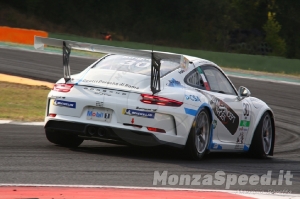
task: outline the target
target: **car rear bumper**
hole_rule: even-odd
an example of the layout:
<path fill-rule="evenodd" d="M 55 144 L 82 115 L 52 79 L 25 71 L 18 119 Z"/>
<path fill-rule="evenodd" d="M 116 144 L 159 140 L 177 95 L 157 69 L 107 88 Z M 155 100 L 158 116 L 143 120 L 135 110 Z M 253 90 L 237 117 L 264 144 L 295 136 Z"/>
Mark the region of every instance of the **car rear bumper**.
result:
<path fill-rule="evenodd" d="M 71 121 L 53 120 L 49 120 L 45 125 L 45 130 L 49 132 L 57 132 L 77 135 L 82 138 L 86 140 L 93 140 L 97 141 L 104 142 L 119 144 L 128 144 L 142 146 L 152 146 L 167 145 L 179 148 L 183 148 L 184 146 L 177 143 L 170 142 L 163 140 L 159 139 L 159 132 L 158 137 L 153 133 L 132 130 L 130 129 L 124 129 L 108 126 L 103 126 L 95 124 L 75 122 Z"/>

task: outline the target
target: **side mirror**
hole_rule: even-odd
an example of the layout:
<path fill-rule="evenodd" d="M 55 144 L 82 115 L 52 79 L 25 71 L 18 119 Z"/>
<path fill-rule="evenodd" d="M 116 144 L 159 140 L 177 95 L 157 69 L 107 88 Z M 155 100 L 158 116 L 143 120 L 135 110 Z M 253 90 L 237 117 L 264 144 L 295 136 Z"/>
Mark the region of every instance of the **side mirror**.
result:
<path fill-rule="evenodd" d="M 243 86 L 240 86 L 238 90 L 238 100 L 241 100 L 245 98 L 245 97 L 249 97 L 251 94 L 250 90 Z"/>

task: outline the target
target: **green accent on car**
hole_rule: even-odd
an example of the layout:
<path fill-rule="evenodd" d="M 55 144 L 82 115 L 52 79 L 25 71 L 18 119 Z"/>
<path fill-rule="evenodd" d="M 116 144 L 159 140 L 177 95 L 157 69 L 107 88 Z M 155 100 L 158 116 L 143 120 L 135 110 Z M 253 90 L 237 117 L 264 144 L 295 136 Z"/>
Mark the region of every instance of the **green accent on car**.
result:
<path fill-rule="evenodd" d="M 250 125 L 250 121 L 242 120 L 240 122 L 240 126 L 245 127 L 249 127 Z"/>

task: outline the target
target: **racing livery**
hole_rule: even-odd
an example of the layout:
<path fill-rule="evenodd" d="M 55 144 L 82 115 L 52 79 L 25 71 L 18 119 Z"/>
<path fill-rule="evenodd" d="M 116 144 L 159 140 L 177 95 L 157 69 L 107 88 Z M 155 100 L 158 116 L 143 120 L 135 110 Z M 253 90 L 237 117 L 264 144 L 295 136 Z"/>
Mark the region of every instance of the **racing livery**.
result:
<path fill-rule="evenodd" d="M 201 159 L 208 151 L 213 152 L 249 152 L 256 157 L 265 157 L 273 154 L 275 135 L 275 122 L 273 112 L 267 104 L 260 100 L 251 96 L 250 90 L 242 86 L 237 90 L 223 71 L 213 62 L 192 56 L 154 51 L 128 49 L 47 38 L 35 37 L 35 49 L 43 49 L 44 45 L 63 47 L 63 61 L 64 77 L 58 80 L 48 95 L 45 118 L 45 130 L 47 139 L 54 144 L 70 147 L 77 147 L 85 140 L 92 140 L 111 143 L 147 146 L 167 145 L 183 148 L 192 159 Z M 79 74 L 71 75 L 70 71 L 69 60 L 71 49 L 77 49 L 103 53 L 107 54 L 89 66 Z"/>

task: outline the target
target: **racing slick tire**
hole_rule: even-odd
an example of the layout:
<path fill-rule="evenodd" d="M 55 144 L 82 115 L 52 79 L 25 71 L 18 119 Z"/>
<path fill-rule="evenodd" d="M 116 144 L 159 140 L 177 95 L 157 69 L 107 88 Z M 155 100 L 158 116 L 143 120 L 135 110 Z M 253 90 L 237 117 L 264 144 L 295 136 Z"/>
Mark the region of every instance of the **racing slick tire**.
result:
<path fill-rule="evenodd" d="M 266 158 L 270 153 L 272 149 L 273 137 L 273 128 L 271 116 L 268 112 L 265 112 L 261 118 L 257 127 L 254 133 L 251 145 L 249 151 L 252 156 L 256 158 Z"/>
<path fill-rule="evenodd" d="M 199 160 L 205 155 L 207 151 L 207 147 L 209 143 L 210 137 L 210 132 L 211 124 L 209 115 L 207 110 L 203 109 L 197 114 L 195 118 L 191 129 L 189 135 L 186 146 L 186 151 L 188 156 L 193 160 Z"/>
<path fill-rule="evenodd" d="M 66 147 L 69 147 L 74 148 L 79 146 L 84 140 L 80 138 L 79 138 L 75 135 L 70 135 L 56 132 L 52 132 L 45 130 L 46 136 L 49 142 Z"/>

